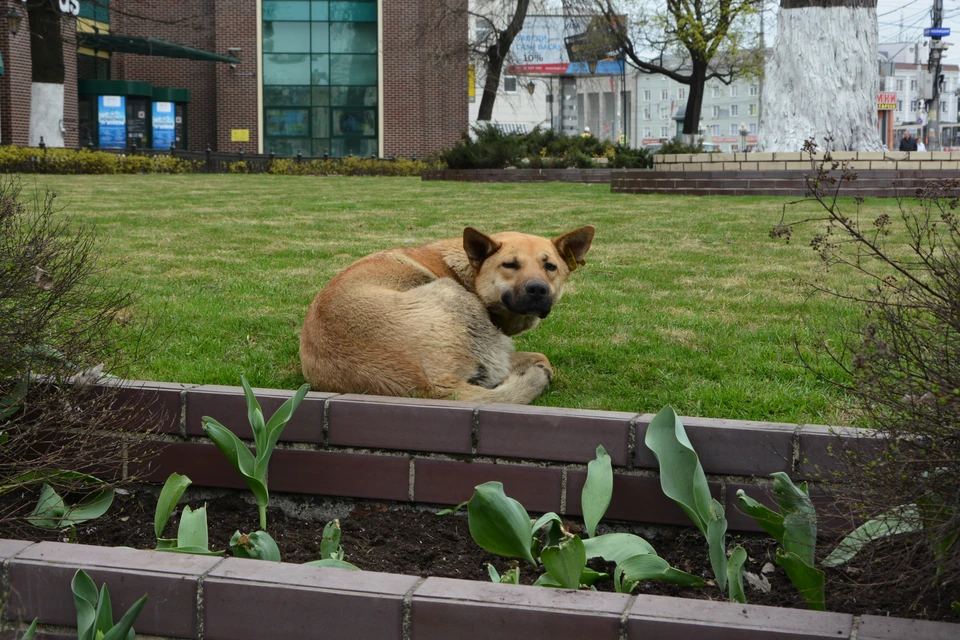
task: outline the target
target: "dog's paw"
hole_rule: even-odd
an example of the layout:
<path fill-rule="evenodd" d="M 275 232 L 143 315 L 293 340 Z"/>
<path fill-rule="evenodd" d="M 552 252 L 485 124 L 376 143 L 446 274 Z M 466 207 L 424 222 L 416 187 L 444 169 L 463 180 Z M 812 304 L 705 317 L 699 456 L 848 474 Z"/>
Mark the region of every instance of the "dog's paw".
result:
<path fill-rule="evenodd" d="M 545 373 L 547 378 L 547 385 L 551 385 L 553 377 L 553 373 L 552 369 L 549 364 L 541 363 L 537 363 L 534 368 L 542 369 Z"/>

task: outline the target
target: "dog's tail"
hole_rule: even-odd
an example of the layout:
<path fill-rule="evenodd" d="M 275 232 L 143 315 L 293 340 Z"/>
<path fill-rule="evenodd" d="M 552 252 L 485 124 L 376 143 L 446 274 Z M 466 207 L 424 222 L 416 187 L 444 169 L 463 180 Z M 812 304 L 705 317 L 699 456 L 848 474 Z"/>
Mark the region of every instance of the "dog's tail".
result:
<path fill-rule="evenodd" d="M 447 399 L 473 402 L 492 403 L 528 404 L 541 394 L 549 385 L 551 381 L 551 373 L 546 367 L 539 365 L 534 365 L 520 372 L 510 374 L 501 384 L 493 388 L 487 388 L 465 382 L 459 383 L 446 394 Z"/>

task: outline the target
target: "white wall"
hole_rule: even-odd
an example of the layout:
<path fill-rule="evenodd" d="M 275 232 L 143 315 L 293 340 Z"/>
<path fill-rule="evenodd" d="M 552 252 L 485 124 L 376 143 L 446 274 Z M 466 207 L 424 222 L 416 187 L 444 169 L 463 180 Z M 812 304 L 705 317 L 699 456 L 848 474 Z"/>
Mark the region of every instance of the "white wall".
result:
<path fill-rule="evenodd" d="M 34 147 L 38 146 L 42 137 L 45 145 L 49 147 L 64 147 L 64 141 L 62 127 L 64 112 L 64 85 L 49 83 L 32 83 L 30 127 L 29 132 L 29 146 Z"/>

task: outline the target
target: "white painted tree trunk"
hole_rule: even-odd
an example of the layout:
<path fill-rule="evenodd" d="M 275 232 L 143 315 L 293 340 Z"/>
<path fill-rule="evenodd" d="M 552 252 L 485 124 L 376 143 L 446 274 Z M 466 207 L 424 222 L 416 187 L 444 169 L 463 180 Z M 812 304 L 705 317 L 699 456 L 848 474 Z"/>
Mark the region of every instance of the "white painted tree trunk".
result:
<path fill-rule="evenodd" d="M 876 95 L 879 87 L 877 56 L 878 33 L 875 1 L 873 7 L 813 6 L 780 9 L 777 35 L 773 55 L 766 65 L 757 151 L 789 152 L 800 151 L 805 140 L 813 137 L 821 148 L 850 151 L 884 151 L 877 127 Z M 833 142 L 825 146 L 824 137 L 833 137 Z"/>
<path fill-rule="evenodd" d="M 34 147 L 39 145 L 41 138 L 47 147 L 64 147 L 63 129 L 64 107 L 64 84 L 34 82 L 32 86 L 32 92 L 29 137 L 29 146 Z"/>

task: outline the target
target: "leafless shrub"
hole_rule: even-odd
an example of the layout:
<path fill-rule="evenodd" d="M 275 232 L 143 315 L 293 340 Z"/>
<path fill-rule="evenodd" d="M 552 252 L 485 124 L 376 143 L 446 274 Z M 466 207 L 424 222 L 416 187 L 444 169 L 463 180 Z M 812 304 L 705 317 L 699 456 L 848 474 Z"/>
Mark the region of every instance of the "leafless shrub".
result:
<path fill-rule="evenodd" d="M 107 278 L 111 267 L 102 260 L 96 233 L 91 227 L 75 223 L 54 209 L 56 194 L 51 191 L 30 200 L 23 197 L 19 178 L 0 179 L 0 432 L 0 521 L 17 518 L 30 511 L 30 490 L 47 481 L 62 495 L 89 487 L 72 477 L 50 475 L 58 469 L 92 474 L 111 484 L 123 480 L 129 450 L 142 457 L 150 451 L 144 440 L 151 416 L 146 407 L 124 406 L 119 395 L 122 383 L 103 384 L 104 374 L 122 378 L 133 356 L 118 349 L 119 330 L 130 331 L 132 296 Z"/>

